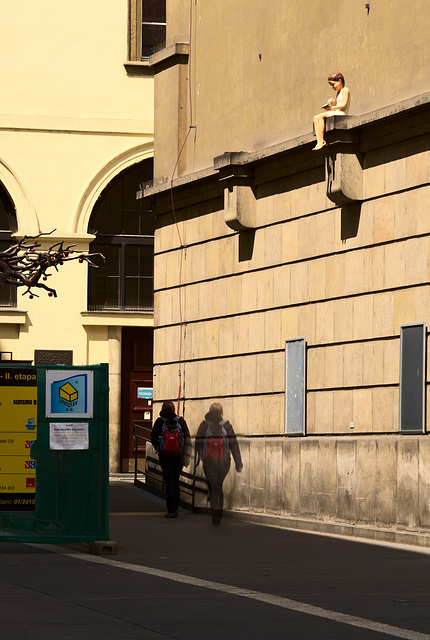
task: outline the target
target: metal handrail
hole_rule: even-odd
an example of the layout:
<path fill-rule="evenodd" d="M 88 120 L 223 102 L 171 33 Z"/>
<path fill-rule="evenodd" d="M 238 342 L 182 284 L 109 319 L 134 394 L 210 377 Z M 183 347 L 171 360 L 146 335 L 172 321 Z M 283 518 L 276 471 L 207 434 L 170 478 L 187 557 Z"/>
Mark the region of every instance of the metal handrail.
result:
<path fill-rule="evenodd" d="M 133 437 L 135 459 L 134 476 L 134 480 L 136 484 L 137 479 L 137 475 L 138 445 L 138 440 L 143 440 L 145 443 L 145 449 L 146 447 L 146 442 L 150 442 L 151 441 L 147 438 L 137 433 L 137 429 L 141 428 L 140 425 L 133 424 L 133 434 L 132 439 Z"/>
<path fill-rule="evenodd" d="M 197 491 L 203 492 L 208 495 L 208 483 L 203 477 L 197 477 L 196 471 L 200 462 L 200 458 L 197 449 L 194 449 L 193 462 L 193 469 L 191 474 L 183 470 L 181 473 L 182 482 L 180 479 L 182 490 L 189 495 L 191 495 L 191 507 L 194 512 L 195 509 L 195 497 Z M 134 484 L 139 487 L 138 483 L 142 484 L 137 477 L 137 469 L 138 453 L 139 449 L 138 444 L 138 440 L 145 442 L 145 449 L 146 447 L 146 443 L 151 441 L 150 439 L 138 433 L 138 430 L 145 428 L 140 425 L 134 423 L 133 428 L 133 436 L 135 460 L 134 479 Z M 154 463 L 159 464 L 158 458 L 146 456 L 146 461 L 153 461 Z M 205 489 L 198 489 L 196 484 L 197 479 L 205 485 Z M 162 488 L 164 493 L 165 487 L 164 479 L 160 471 L 160 475 L 162 479 Z M 186 480 L 191 480 L 191 493 L 189 490 L 190 484 Z M 150 475 L 145 468 L 145 476 Z M 161 478 L 153 476 L 158 480 Z"/>

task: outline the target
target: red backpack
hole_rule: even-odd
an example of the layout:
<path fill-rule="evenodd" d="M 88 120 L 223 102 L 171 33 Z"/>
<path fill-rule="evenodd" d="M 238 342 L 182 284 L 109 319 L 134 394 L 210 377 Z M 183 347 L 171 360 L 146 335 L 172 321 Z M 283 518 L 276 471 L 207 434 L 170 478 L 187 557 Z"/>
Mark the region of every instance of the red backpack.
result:
<path fill-rule="evenodd" d="M 217 436 L 212 434 L 211 423 L 208 422 L 208 426 L 206 432 L 205 442 L 203 448 L 203 456 L 212 460 L 221 460 L 227 457 L 229 453 L 229 447 L 227 437 L 227 433 L 224 427 L 225 422 L 224 420 L 219 423 L 221 427 L 221 433 Z"/>
<path fill-rule="evenodd" d="M 177 415 L 175 418 L 169 419 L 162 418 L 164 422 L 159 441 L 158 451 L 164 454 L 175 456 L 181 455 L 184 449 L 185 440 L 181 426 L 178 422 L 180 418 Z"/>

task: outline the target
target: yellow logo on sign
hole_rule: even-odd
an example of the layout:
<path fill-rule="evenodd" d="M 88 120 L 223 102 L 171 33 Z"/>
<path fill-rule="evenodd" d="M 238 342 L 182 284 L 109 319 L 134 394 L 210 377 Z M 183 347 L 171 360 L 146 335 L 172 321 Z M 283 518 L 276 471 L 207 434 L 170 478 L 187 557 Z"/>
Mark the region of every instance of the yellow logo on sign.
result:
<path fill-rule="evenodd" d="M 61 398 L 67 402 L 73 402 L 77 400 L 78 396 L 78 391 L 74 388 L 70 382 L 68 382 L 59 389 L 59 394 L 60 398 Z"/>

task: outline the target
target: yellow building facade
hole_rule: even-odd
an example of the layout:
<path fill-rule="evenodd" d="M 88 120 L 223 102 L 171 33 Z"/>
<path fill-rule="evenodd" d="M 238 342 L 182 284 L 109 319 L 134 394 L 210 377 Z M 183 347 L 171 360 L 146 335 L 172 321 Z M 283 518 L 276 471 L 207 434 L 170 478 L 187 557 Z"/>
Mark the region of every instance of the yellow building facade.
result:
<path fill-rule="evenodd" d="M 114 217 L 114 210 L 133 209 L 137 185 L 126 178 L 135 172 L 151 178 L 153 149 L 153 79 L 135 41 L 141 31 L 141 3 L 113 0 L 75 0 L 71 3 L 42 0 L 35 2 L 0 0 L 2 35 L 0 46 L 2 65 L 2 94 L 0 112 L 0 182 L 3 206 L 15 220 L 8 230 L 16 238 L 52 232 L 48 237 L 39 239 L 44 248 L 60 240 L 82 252 L 90 252 L 102 228 L 94 228 L 94 211 L 111 207 L 104 218 Z M 88 265 L 71 261 L 50 278 L 49 284 L 57 290 L 58 298 L 50 298 L 42 291 L 32 300 L 19 289 L 16 298 L 0 309 L 0 351 L 12 353 L 14 359 L 35 361 L 35 351 L 70 351 L 74 366 L 108 361 L 110 368 L 110 399 L 111 471 L 128 470 L 129 451 L 121 453 L 121 431 L 131 427 L 121 423 L 123 328 L 147 330 L 146 338 L 150 339 L 153 322 L 152 300 L 144 301 L 105 295 L 111 274 L 105 272 L 104 283 L 95 283 L 93 305 L 88 294 Z M 128 235 L 137 244 L 142 231 L 119 228 L 115 231 L 125 243 Z M 123 189 L 122 201 L 114 205 L 106 204 L 117 190 Z M 145 229 L 147 248 L 153 249 L 149 223 Z"/>
<path fill-rule="evenodd" d="M 232 509 L 286 519 L 291 526 L 430 544 L 428 398 L 429 258 L 430 224 L 428 204 L 430 169 L 429 132 L 430 84 L 429 8 L 425 0 L 415 3 L 415 13 L 406 15 L 401 2 L 289 2 L 168 0 L 166 47 L 149 58 L 155 75 L 155 134 L 154 185 L 146 191 L 156 215 L 155 276 L 154 392 L 157 402 L 178 397 L 190 429 L 194 434 L 213 400 L 220 402 L 240 439 L 244 468 L 241 474 L 229 473 L 229 505 Z M 325 149 L 315 153 L 311 119 L 332 94 L 327 77 L 340 70 L 352 95 L 349 115 L 328 120 Z"/>

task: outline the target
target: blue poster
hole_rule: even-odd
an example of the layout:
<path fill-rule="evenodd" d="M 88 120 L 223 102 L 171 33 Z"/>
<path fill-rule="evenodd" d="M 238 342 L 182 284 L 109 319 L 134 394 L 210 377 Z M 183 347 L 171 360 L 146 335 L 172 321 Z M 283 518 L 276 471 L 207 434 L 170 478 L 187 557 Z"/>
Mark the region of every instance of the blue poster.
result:
<path fill-rule="evenodd" d="M 153 397 L 153 390 L 152 388 L 142 387 L 138 387 L 137 392 L 137 397 L 140 399 L 152 399 Z"/>
<path fill-rule="evenodd" d="M 81 417 L 89 418 L 93 417 L 93 371 L 61 371 L 49 370 L 46 374 L 46 417 L 65 417 L 72 416 L 76 418 Z"/>

